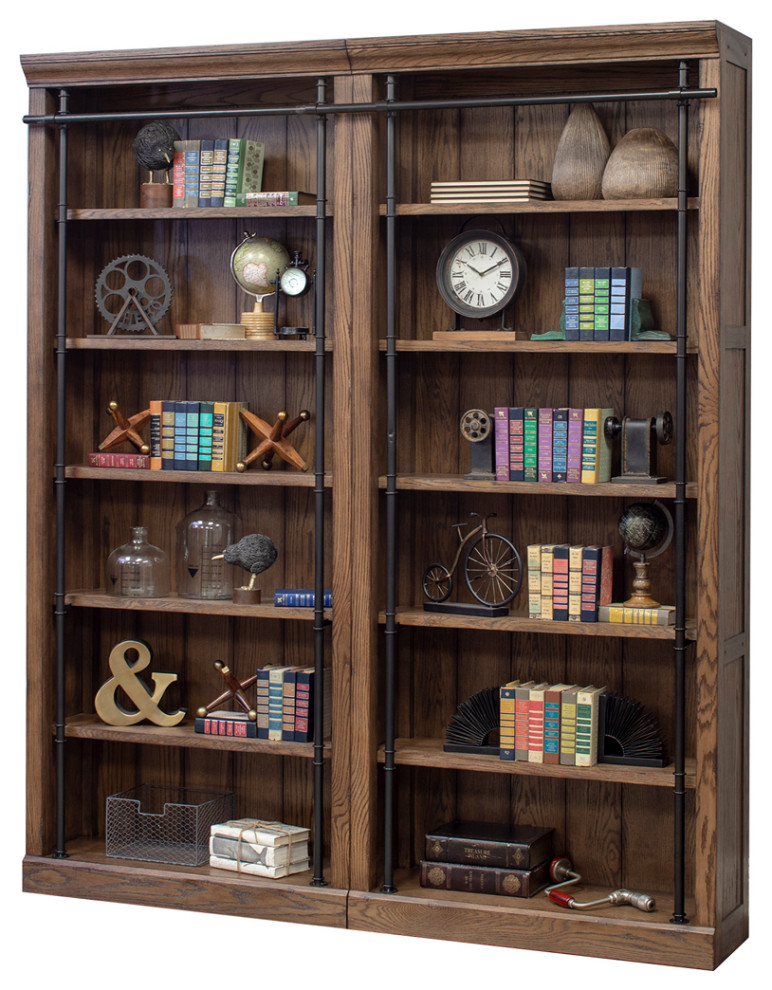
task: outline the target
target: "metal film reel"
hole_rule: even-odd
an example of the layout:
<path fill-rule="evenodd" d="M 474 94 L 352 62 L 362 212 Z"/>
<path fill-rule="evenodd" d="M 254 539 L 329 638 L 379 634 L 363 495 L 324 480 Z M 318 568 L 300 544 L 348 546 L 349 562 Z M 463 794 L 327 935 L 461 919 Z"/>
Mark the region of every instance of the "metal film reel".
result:
<path fill-rule="evenodd" d="M 488 413 L 478 409 L 471 409 L 464 413 L 460 422 L 460 429 L 464 438 L 470 442 L 475 443 L 479 443 L 486 439 L 490 435 L 492 427 L 491 418 Z"/>
<path fill-rule="evenodd" d="M 154 260 L 141 255 L 128 255 L 116 259 L 104 268 L 97 279 L 95 291 L 96 303 L 100 313 L 111 326 L 111 332 L 118 329 L 133 332 L 143 331 L 148 325 L 143 316 L 143 312 L 153 326 L 161 319 L 168 309 L 171 301 L 172 291 L 169 279 L 163 268 Z"/>

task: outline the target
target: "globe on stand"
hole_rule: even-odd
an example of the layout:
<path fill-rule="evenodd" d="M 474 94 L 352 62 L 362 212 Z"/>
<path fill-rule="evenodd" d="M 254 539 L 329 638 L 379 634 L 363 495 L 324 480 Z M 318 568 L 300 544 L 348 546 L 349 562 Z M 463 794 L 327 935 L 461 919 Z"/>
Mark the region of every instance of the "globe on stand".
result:
<path fill-rule="evenodd" d="M 263 300 L 265 296 L 275 293 L 278 276 L 290 265 L 290 254 L 284 246 L 271 238 L 245 233 L 242 241 L 234 250 L 230 259 L 230 271 L 237 285 L 246 293 L 254 296 L 256 300 L 253 311 L 242 313 L 240 322 L 246 329 L 246 336 L 252 338 L 269 339 L 273 338 L 274 315 L 263 310 Z"/>
<path fill-rule="evenodd" d="M 625 553 L 638 558 L 634 563 L 635 577 L 633 584 L 634 593 L 624 604 L 629 607 L 646 608 L 656 608 L 661 604 L 650 596 L 650 580 L 648 576 L 649 561 L 663 552 L 669 546 L 673 536 L 673 519 L 668 509 L 659 500 L 652 503 L 636 503 L 626 508 L 619 520 L 618 529 L 625 546 Z"/>

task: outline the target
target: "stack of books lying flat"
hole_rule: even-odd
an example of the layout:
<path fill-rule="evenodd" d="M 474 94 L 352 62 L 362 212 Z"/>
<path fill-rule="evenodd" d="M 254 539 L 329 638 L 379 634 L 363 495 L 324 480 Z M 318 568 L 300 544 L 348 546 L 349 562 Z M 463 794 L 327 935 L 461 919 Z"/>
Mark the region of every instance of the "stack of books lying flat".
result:
<path fill-rule="evenodd" d="M 264 877 L 276 878 L 309 870 L 309 829 L 277 822 L 246 819 L 229 821 L 211 826 L 209 844 L 210 866 L 235 872 Z"/>
<path fill-rule="evenodd" d="M 501 203 L 522 202 L 533 200 L 546 200 L 552 198 L 550 183 L 538 180 L 497 180 L 495 181 L 433 181 L 430 187 L 430 202 L 434 204 L 489 202 Z"/>

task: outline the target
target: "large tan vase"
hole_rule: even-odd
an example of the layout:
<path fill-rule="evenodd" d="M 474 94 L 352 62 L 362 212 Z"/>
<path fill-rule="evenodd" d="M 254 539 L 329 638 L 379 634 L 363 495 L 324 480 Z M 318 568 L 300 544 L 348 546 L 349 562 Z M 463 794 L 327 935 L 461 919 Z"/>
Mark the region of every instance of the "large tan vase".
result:
<path fill-rule="evenodd" d="M 630 131 L 619 141 L 610 156 L 603 175 L 602 190 L 604 199 L 650 198 L 654 199 L 675 197 L 677 193 L 678 167 L 678 152 L 671 140 L 661 131 L 651 128 L 638 128 Z"/>
<path fill-rule="evenodd" d="M 602 124 L 591 104 L 577 104 L 573 109 L 561 135 L 555 157 L 552 176 L 552 195 L 557 200 L 582 200 L 602 198 L 602 179 L 610 151 L 609 141 Z"/>

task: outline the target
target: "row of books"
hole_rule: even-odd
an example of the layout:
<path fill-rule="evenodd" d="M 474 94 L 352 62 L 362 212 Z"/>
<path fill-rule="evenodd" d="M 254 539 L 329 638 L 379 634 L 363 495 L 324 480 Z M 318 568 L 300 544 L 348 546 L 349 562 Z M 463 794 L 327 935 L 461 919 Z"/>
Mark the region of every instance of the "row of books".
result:
<path fill-rule="evenodd" d="M 237 206 L 237 195 L 249 192 L 260 192 L 262 185 L 265 147 L 263 143 L 241 138 L 175 140 L 172 171 L 173 187 L 173 206 L 179 208 Z"/>
<path fill-rule="evenodd" d="M 613 579 L 613 549 L 610 545 L 604 546 L 597 545 L 585 546 L 564 544 L 531 544 L 527 546 L 527 577 L 529 617 L 554 621 L 595 622 L 599 621 L 599 607 L 611 604 Z"/>
<path fill-rule="evenodd" d="M 310 832 L 308 828 L 271 821 L 240 819 L 212 825 L 210 829 L 209 844 L 210 866 L 235 872 L 264 877 L 276 878 L 305 871 L 310 866 L 309 849 Z"/>
<path fill-rule="evenodd" d="M 628 267 L 566 267 L 565 272 L 565 295 L 564 304 L 565 340 L 624 341 L 630 339 L 631 331 L 632 300 L 642 298 L 642 273 L 640 268 Z"/>
<path fill-rule="evenodd" d="M 246 402 L 183 400 L 154 400 L 149 403 L 150 415 L 150 450 L 148 466 L 151 470 L 182 470 L 224 472 L 233 471 L 246 454 L 246 430 L 240 416 L 241 410 L 249 408 Z"/>
<path fill-rule="evenodd" d="M 257 670 L 256 734 L 257 738 L 281 741 L 309 742 L 314 740 L 314 709 L 316 685 L 316 675 L 313 667 L 270 665 Z M 325 669 L 324 684 L 324 737 L 328 736 L 330 728 L 329 719 L 331 713 L 329 683 L 329 669 Z"/>
<path fill-rule="evenodd" d="M 553 829 L 524 825 L 502 825 L 493 823 L 455 820 L 425 835 L 425 857 L 420 864 L 420 882 L 423 887 L 522 897 L 530 897 L 546 886 L 549 875 L 548 870 L 553 852 Z"/>
<path fill-rule="evenodd" d="M 500 760 L 588 767 L 598 763 L 598 734 L 599 698 L 607 689 L 603 687 L 542 683 L 514 680 L 500 688 Z"/>
<path fill-rule="evenodd" d="M 608 482 L 611 477 L 611 445 L 604 428 L 606 419 L 615 415 L 612 408 L 531 408 L 510 406 L 494 408 L 495 475 L 497 480 L 554 483 L 560 482 L 594 484 Z"/>

